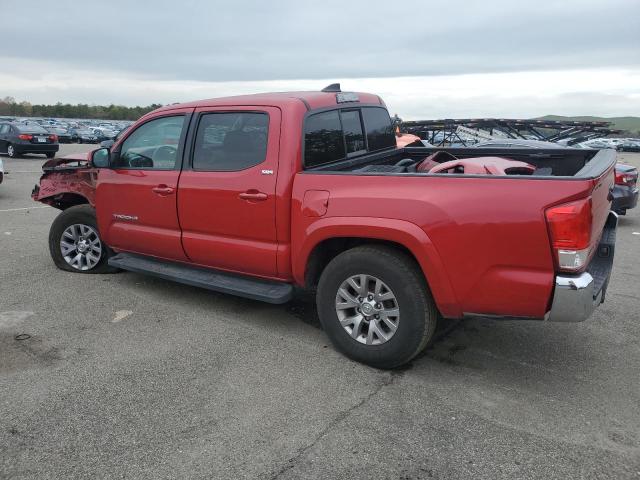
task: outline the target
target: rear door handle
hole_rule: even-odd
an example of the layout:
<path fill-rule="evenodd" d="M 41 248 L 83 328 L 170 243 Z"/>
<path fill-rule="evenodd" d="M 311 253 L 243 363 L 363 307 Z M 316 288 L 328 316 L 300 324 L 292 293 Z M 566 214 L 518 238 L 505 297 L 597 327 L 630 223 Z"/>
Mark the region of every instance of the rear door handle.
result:
<path fill-rule="evenodd" d="M 152 188 L 153 192 L 161 196 L 165 196 L 173 194 L 174 190 L 175 189 L 164 184 L 162 184 Z"/>
<path fill-rule="evenodd" d="M 267 194 L 257 191 L 259 190 L 252 189 L 245 192 L 239 194 L 239 198 L 244 200 L 253 201 L 263 201 L 267 200 L 268 196 Z"/>

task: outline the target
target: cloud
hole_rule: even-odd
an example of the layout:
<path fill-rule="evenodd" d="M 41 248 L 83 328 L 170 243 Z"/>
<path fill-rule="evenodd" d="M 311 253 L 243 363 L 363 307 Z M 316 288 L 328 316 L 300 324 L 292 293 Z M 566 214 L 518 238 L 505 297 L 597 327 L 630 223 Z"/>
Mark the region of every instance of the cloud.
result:
<path fill-rule="evenodd" d="M 535 2 L 453 0 L 449 2 L 406 0 L 402 3 L 376 0 L 305 2 L 291 0 L 181 1 L 130 2 L 123 0 L 78 3 L 71 0 L 58 0 L 55 5 L 41 0 L 1 0 L 4 48 L 0 58 L 0 94 L 36 102 L 151 104 L 273 90 L 317 89 L 338 80 L 348 89 L 379 92 L 393 110 L 407 118 L 478 116 L 530 116 L 547 113 L 617 115 L 639 115 L 640 3 L 636 0 L 567 0 L 543 3 Z M 48 29 L 33 27 L 34 12 L 46 12 Z"/>
<path fill-rule="evenodd" d="M 591 67 L 630 66 L 638 62 L 638 32 L 640 28 L 640 3 L 635 0 L 566 0 L 541 4 L 536 2 L 454 0 L 450 2 L 407 0 L 401 3 L 378 0 L 325 1 L 321 2 L 237 0 L 233 2 L 156 0 L 152 2 L 107 1 L 78 3 L 72 0 L 58 0 L 54 7 L 49 1 L 33 0 L 28 2 L 3 0 L 10 6 L 3 8 L 3 37 L 16 45 L 3 51 L 17 58 L 56 62 L 59 68 L 86 68 L 105 69 L 166 79 L 210 81 L 347 78 L 414 76 Z M 48 29 L 34 28 L 34 12 L 46 12 Z"/>
<path fill-rule="evenodd" d="M 436 76 L 379 78 L 338 78 L 345 90 L 376 92 L 384 98 L 391 112 L 397 113 L 405 119 L 497 116 L 526 118 L 551 113 L 571 115 L 638 115 L 640 111 L 640 69 L 593 69 Z M 121 73 L 112 74 L 73 70 L 60 73 L 45 73 L 26 79 L 21 76 L 0 72 L 0 85 L 4 85 L 18 99 L 28 98 L 33 103 L 45 103 L 58 100 L 71 103 L 112 103 L 130 105 L 165 104 L 207 98 L 274 91 L 319 90 L 337 79 L 316 79 L 209 82 L 173 80 L 158 80 Z M 34 66 L 28 62 L 20 67 L 30 70 Z"/>

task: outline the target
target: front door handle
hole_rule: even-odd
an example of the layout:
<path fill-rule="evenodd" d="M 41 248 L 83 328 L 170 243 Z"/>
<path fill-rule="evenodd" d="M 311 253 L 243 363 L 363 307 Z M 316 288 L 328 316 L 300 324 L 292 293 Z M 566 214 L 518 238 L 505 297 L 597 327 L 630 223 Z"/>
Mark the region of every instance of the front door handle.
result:
<path fill-rule="evenodd" d="M 257 191 L 259 190 L 252 189 L 245 192 L 239 194 L 239 198 L 244 200 L 253 201 L 263 201 L 267 200 L 268 196 L 267 194 Z"/>
<path fill-rule="evenodd" d="M 165 196 L 170 195 L 174 193 L 174 188 L 168 186 L 164 184 L 162 184 L 152 188 L 153 192 L 161 196 Z"/>

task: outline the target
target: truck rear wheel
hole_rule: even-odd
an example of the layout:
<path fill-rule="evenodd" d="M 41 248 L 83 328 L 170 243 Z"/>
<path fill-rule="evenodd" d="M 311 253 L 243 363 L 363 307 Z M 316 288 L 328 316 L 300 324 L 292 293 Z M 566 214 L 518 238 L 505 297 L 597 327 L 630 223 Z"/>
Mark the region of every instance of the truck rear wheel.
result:
<path fill-rule="evenodd" d="M 377 368 L 394 368 L 407 363 L 423 350 L 433 336 L 439 314 L 424 278 L 414 260 L 404 253 L 389 247 L 372 245 L 353 248 L 336 256 L 323 271 L 318 285 L 317 302 L 319 317 L 325 331 L 336 348 L 350 358 Z"/>
<path fill-rule="evenodd" d="M 63 270 L 79 273 L 115 273 L 118 269 L 108 266 L 108 259 L 113 253 L 100 237 L 98 230 L 94 209 L 89 205 L 78 205 L 69 208 L 60 213 L 51 226 L 49 237 L 49 247 L 51 256 L 56 266 Z"/>

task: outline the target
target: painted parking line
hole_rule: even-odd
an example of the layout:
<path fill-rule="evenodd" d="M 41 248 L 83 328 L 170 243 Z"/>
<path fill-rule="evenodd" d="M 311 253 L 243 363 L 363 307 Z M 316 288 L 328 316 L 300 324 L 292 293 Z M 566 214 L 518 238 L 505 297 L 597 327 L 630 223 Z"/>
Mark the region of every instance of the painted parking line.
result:
<path fill-rule="evenodd" d="M 49 208 L 53 208 L 47 205 L 46 206 L 42 206 L 24 207 L 20 208 L 4 209 L 0 209 L 0 212 L 9 212 L 20 211 L 38 209 Z"/>

